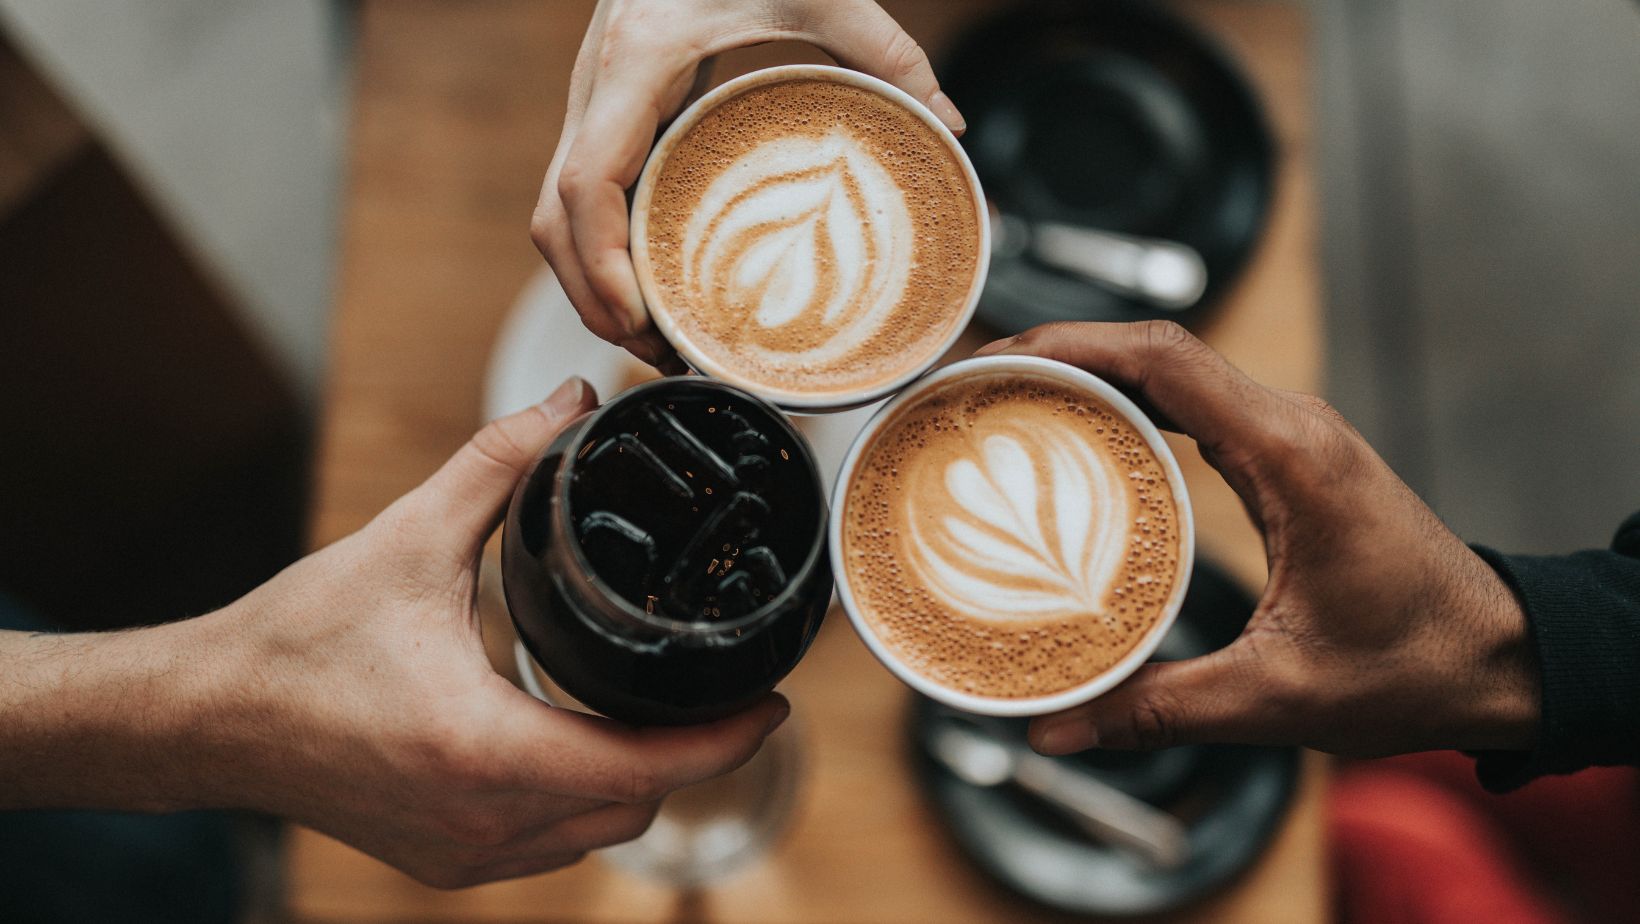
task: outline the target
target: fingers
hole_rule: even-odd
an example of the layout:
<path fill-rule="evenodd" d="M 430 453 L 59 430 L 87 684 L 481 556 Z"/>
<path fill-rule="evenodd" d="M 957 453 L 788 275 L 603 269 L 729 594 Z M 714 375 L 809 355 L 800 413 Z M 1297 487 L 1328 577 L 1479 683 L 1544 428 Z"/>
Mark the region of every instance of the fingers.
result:
<path fill-rule="evenodd" d="M 1051 323 L 983 347 L 975 355 L 1034 355 L 1062 361 L 1094 373 L 1127 392 L 1202 445 L 1203 453 L 1227 475 L 1266 456 L 1265 450 L 1282 435 L 1274 428 L 1288 420 L 1290 407 L 1270 390 L 1255 382 L 1174 322 L 1112 323 Z"/>
<path fill-rule="evenodd" d="M 696 61 L 688 60 L 684 67 L 657 62 L 635 62 L 620 73 L 604 73 L 597 81 L 560 172 L 556 191 L 567 217 L 575 255 L 592 297 L 602 306 L 599 335 L 614 334 L 614 342 L 652 348 L 659 339 L 650 325 L 628 251 L 629 229 L 626 192 L 638 179 L 661 119 L 680 105 L 692 84 Z M 662 359 L 666 352 L 651 348 L 652 358 L 634 350 L 641 358 Z"/>
<path fill-rule="evenodd" d="M 1276 690 L 1242 648 L 1235 645 L 1221 651 L 1186 661 L 1147 664 L 1111 692 L 1070 710 L 1031 721 L 1028 738 L 1034 749 L 1049 755 L 1066 754 L 1094 747 L 1118 749 L 1154 749 L 1199 742 L 1257 742 L 1265 739 L 1282 718 L 1274 700 Z"/>
<path fill-rule="evenodd" d="M 582 853 L 633 840 L 644 833 L 653 821 L 661 805 L 658 801 L 630 804 L 612 804 L 568 817 L 525 834 L 506 846 L 507 853 L 520 857 L 543 856 L 561 853 Z"/>
<path fill-rule="evenodd" d="M 499 737 L 506 742 L 506 752 L 495 759 L 509 763 L 516 786 L 534 786 L 567 795 L 630 804 L 653 802 L 678 788 L 719 776 L 742 765 L 755 754 L 765 738 L 789 715 L 789 703 L 774 693 L 743 712 L 719 721 L 695 726 L 632 728 L 601 718 L 545 707 L 520 693 L 521 704 L 510 713 L 509 726 Z"/>
<path fill-rule="evenodd" d="M 667 372 L 678 366 L 674 351 L 650 324 L 640 301 L 635 297 L 629 259 L 625 256 L 627 219 L 624 191 L 616 211 L 594 209 L 589 217 L 593 226 L 619 238 L 622 265 L 600 277 L 600 286 L 612 286 L 620 295 L 612 300 L 599 294 L 589 282 L 585 256 L 578 252 L 561 186 L 575 187 L 593 178 L 583 161 L 591 160 L 592 175 L 607 165 L 602 149 L 606 140 L 594 134 L 591 154 L 583 147 L 567 182 L 562 178 L 599 85 L 606 87 L 603 99 L 609 98 L 608 84 L 630 83 L 637 75 L 636 69 L 600 67 L 606 42 L 613 41 L 605 35 L 609 4 L 599 4 L 589 25 L 572 74 L 563 130 L 531 220 L 531 237 L 541 254 L 548 260 L 566 294 L 589 330 L 599 337 L 624 348 L 641 360 Z M 682 92 L 671 86 L 664 87 L 659 109 L 669 115 L 682 105 L 691 85 L 687 79 L 681 79 Z M 622 125 L 641 140 L 643 152 L 637 159 L 639 170 L 659 120 L 645 124 Z M 624 54 L 622 48 L 611 48 L 610 57 Z"/>
<path fill-rule="evenodd" d="M 562 135 L 531 220 L 531 237 L 552 266 L 570 300 L 590 331 L 665 372 L 681 372 L 681 363 L 647 316 L 628 250 L 629 230 L 626 192 L 637 180 L 659 126 L 677 112 L 700 85 L 700 61 L 732 47 L 785 38 L 803 39 L 828 51 L 840 62 L 892 82 L 923 103 L 956 134 L 965 130 L 964 119 L 939 87 L 925 53 L 879 6 L 866 0 L 826 2 L 710 7 L 689 21 L 677 22 L 664 7 L 634 6 L 612 15 L 610 5 L 599 5 L 577 57 Z"/>
<path fill-rule="evenodd" d="M 566 424 L 596 406 L 597 397 L 590 385 L 578 377 L 571 377 L 541 404 L 490 422 L 407 499 L 416 516 L 423 516 L 438 524 L 440 541 L 452 542 L 462 555 L 475 555 L 494 528 L 519 479 L 536 457 Z"/>
<path fill-rule="evenodd" d="M 952 102 L 940 89 L 926 52 L 875 2 L 835 3 L 810 3 L 803 37 L 824 50 L 843 65 L 870 74 L 893 84 L 924 104 L 952 132 L 960 135 L 966 128 L 965 120 Z"/>

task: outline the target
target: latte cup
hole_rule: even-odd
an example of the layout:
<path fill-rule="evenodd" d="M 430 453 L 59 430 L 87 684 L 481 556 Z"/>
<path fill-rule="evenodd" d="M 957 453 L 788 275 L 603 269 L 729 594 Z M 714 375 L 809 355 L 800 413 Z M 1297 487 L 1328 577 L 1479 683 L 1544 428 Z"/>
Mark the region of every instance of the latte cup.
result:
<path fill-rule="evenodd" d="M 637 182 L 631 206 L 630 248 L 641 296 L 660 332 L 693 370 L 746 390 L 792 413 L 825 413 L 862 407 L 895 393 L 931 368 L 959 337 L 975 311 L 989 264 L 990 232 L 984 195 L 977 175 L 956 137 L 916 99 L 882 80 L 846 68 L 794 64 L 756 71 L 726 82 L 687 108 L 657 141 Z"/>
<path fill-rule="evenodd" d="M 1102 379 L 1070 365 L 1038 357 L 990 356 L 958 361 L 921 378 L 878 411 L 858 435 L 843 462 L 833 489 L 829 544 L 838 597 L 853 626 L 875 657 L 908 686 L 939 703 L 973 714 L 1009 717 L 1043 715 L 1077 706 L 1113 689 L 1153 655 L 1180 611 L 1189 582 L 1194 550 L 1194 528 L 1189 497 L 1178 463 L 1156 426 L 1125 395 Z M 1171 509 L 1170 552 L 1171 589 L 1148 598 L 1148 610 L 1124 639 L 1132 644 L 1118 658 L 1067 684 L 1033 695 L 1005 695 L 968 689 L 935 678 L 928 664 L 940 656 L 911 652 L 887 639 L 881 621 L 866 614 L 865 589 L 887 584 L 898 600 L 940 600 L 907 594 L 931 581 L 971 582 L 966 589 L 996 609 L 997 622 L 958 615 L 956 622 L 977 625 L 1001 639 L 1026 638 L 1008 617 L 1043 602 L 1042 590 L 1009 588 L 1006 563 L 1018 564 L 1021 576 L 1030 571 L 1029 548 L 1064 548 L 1067 522 L 1095 522 L 1092 512 L 1077 521 L 1076 510 L 1043 517 L 1035 530 L 1037 543 L 1006 544 L 1010 499 L 1014 509 L 1056 510 L 1057 491 L 1096 506 L 1133 489 L 1123 476 L 1071 491 L 1077 473 L 1075 453 L 1065 452 L 1065 465 L 1050 460 L 1048 477 L 1031 480 L 1008 466 L 1035 468 L 1030 460 L 1056 456 L 1066 445 L 1063 435 L 1037 425 L 1031 415 L 998 410 L 998 425 L 1027 440 L 1035 427 L 1042 441 L 1021 451 L 1007 441 L 994 444 L 981 435 L 978 464 L 948 453 L 923 476 L 915 457 L 940 443 L 941 426 L 922 431 L 929 437 L 903 438 L 904 416 L 944 403 L 944 433 L 953 432 L 948 422 L 967 410 L 958 388 L 968 385 L 994 389 L 995 382 L 1031 392 L 1032 383 L 1043 383 L 1060 407 L 1078 399 L 1108 409 L 1109 432 L 1122 431 L 1125 448 L 1106 457 L 1138 459 L 1139 442 L 1149 454 L 1143 463 L 1157 484 L 1165 482 L 1172 506 L 1126 508 L 1117 548 L 1139 554 L 1140 539 L 1148 550 L 1150 542 L 1133 531 L 1149 524 L 1143 514 Z M 864 564 L 850 565 L 850 529 L 877 536 L 897 530 L 909 536 L 918 527 L 870 488 L 906 484 L 911 491 L 920 477 L 936 491 L 951 490 L 953 499 L 982 475 L 990 480 L 979 487 L 981 514 L 970 529 L 954 532 L 949 555 L 930 571 L 919 566 L 929 555 L 879 555 L 872 561 L 893 571 L 890 582 L 868 577 Z M 1032 657 L 1052 668 L 1076 648 L 1055 648 L 1058 638 L 1051 629 L 1043 639 L 1022 642 L 1024 653 L 1008 663 L 1028 663 Z M 900 447 L 886 469 L 875 448 L 880 442 Z M 922 516 L 922 528 L 936 529 L 956 516 Z M 1075 549 L 1092 548 L 1103 540 L 1085 535 L 1067 543 Z M 944 632 L 940 625 L 925 622 L 917 631 L 937 640 Z M 883 513 L 855 516 L 850 503 L 872 504 Z M 1124 574 L 1120 551 L 1104 556 L 1116 563 L 1105 574 Z M 876 486 L 862 481 L 860 498 L 850 498 L 855 479 L 878 478 Z M 938 613 L 941 604 L 927 603 L 929 613 Z M 1002 569 L 1003 577 L 985 572 L 987 568 Z M 996 675 L 982 680 L 1007 681 L 1009 677 Z M 987 536 L 1001 544 L 989 550 Z M 925 615 L 911 612 L 913 624 Z M 1051 530 L 1058 539 L 1041 540 Z M 910 662 L 921 656 L 922 669 Z M 1088 613 L 1107 612 L 1089 606 Z M 1080 427 L 1083 418 L 1069 418 Z"/>

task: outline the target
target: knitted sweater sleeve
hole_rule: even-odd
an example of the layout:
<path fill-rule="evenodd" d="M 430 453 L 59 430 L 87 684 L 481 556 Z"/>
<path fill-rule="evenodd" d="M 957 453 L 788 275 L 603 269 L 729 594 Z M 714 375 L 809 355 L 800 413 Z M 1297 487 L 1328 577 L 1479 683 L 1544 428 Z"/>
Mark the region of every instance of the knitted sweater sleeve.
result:
<path fill-rule="evenodd" d="M 1478 755 L 1477 774 L 1484 787 L 1497 793 L 1514 789 L 1541 775 L 1570 773 L 1594 765 L 1640 765 L 1640 516 L 1637 512 L 1620 527 L 1609 550 L 1587 550 L 1564 556 L 1513 556 L 1478 546 L 1474 549 L 1510 585 L 1523 604 L 1541 673 L 1541 725 L 1535 748 L 1522 752 L 1491 752 Z"/>

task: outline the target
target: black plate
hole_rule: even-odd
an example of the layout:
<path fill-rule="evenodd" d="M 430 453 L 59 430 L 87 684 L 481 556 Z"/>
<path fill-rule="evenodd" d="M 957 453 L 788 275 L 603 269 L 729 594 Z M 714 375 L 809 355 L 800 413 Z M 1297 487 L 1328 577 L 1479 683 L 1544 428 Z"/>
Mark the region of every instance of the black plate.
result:
<path fill-rule="evenodd" d="M 920 697 L 913 708 L 910 732 L 915 767 L 923 787 L 963 852 L 984 871 L 1023 896 L 1065 911 L 1112 916 L 1152 914 L 1186 905 L 1226 885 L 1254 862 L 1272 837 L 1291 802 L 1299 770 L 1298 749 L 1209 745 L 1181 747 L 1152 753 L 1093 751 L 1059 760 L 1178 815 L 1188 826 L 1192 857 L 1180 868 L 1157 872 L 1129 853 L 1090 840 L 1054 809 L 1016 787 L 979 788 L 960 781 L 929 757 L 925 737 L 935 723 L 957 717 L 983 725 L 1000 736 L 1023 742 L 1026 721 L 970 717 Z M 1169 658 L 1191 657 L 1225 646 L 1237 636 L 1252 613 L 1253 602 L 1217 568 L 1199 560 L 1179 619 L 1158 653 Z"/>
<path fill-rule="evenodd" d="M 1052 221 L 1183 242 L 1200 252 L 1208 271 L 1208 287 L 1200 303 L 1182 312 L 1161 312 L 1023 257 L 993 259 L 978 315 L 991 326 L 1009 334 L 1053 320 L 1134 320 L 1169 316 L 1187 323 L 1198 318 L 1248 260 L 1262 230 L 1271 193 L 1273 143 L 1254 94 L 1228 57 L 1196 29 L 1158 4 L 1119 0 L 1032 3 L 981 24 L 960 41 L 941 67 L 941 83 L 969 121 L 963 141 L 989 197 L 1004 211 L 1036 221 Z"/>

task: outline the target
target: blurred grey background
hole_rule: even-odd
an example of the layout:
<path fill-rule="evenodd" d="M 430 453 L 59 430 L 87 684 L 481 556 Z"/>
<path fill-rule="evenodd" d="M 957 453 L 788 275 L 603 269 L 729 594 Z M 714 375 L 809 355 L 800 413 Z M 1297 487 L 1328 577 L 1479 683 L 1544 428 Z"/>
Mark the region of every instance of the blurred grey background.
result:
<path fill-rule="evenodd" d="M 1463 536 L 1511 550 L 1544 552 L 1605 544 L 1621 517 L 1640 506 L 1640 8 L 1631 0 L 1314 0 L 1317 123 L 1323 187 L 1331 398 Z M 321 394 L 344 161 L 352 4 L 329 0 L 0 0 L 0 21 L 102 130 L 233 292 L 306 401 Z"/>

